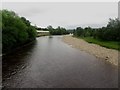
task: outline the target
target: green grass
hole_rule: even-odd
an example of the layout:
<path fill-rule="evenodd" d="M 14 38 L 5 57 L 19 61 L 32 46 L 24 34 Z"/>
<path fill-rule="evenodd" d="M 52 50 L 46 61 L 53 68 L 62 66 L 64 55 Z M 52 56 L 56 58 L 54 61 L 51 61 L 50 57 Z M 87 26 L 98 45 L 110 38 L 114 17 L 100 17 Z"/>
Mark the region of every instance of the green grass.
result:
<path fill-rule="evenodd" d="M 120 46 L 120 42 L 114 41 L 104 41 L 92 38 L 93 37 L 82 37 L 82 39 L 83 39 L 89 43 L 92 43 L 97 44 L 104 47 L 111 49 L 115 49 L 120 51 L 119 44 Z"/>

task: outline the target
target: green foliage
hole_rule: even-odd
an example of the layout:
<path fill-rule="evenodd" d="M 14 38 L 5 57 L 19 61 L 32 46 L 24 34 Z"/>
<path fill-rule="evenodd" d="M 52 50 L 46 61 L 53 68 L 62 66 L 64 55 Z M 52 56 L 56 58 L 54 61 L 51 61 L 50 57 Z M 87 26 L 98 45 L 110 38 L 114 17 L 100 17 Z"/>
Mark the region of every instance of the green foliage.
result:
<path fill-rule="evenodd" d="M 94 37 L 94 38 L 108 41 L 120 41 L 120 21 L 118 19 L 112 20 L 114 19 L 110 19 L 110 21 L 108 23 L 107 27 L 103 27 L 101 28 L 95 29 L 88 27 L 84 29 L 80 27 L 76 28 L 76 30 L 74 32 L 74 36 L 87 37 Z"/>
<path fill-rule="evenodd" d="M 94 43 L 100 45 L 104 47 L 110 48 L 118 50 L 120 50 L 119 45 L 120 44 L 116 41 L 105 41 L 97 39 L 95 39 L 91 37 L 84 37 L 81 39 L 83 39 L 88 42 L 90 43 Z"/>
<path fill-rule="evenodd" d="M 120 21 L 117 19 L 114 20 L 112 19 L 111 18 L 107 25 L 107 27 L 103 27 L 101 28 L 95 29 L 88 27 L 84 28 L 84 29 L 80 27 L 76 28 L 76 29 L 73 34 L 74 34 L 74 36 L 83 38 L 84 39 L 88 42 L 90 42 L 95 43 L 108 48 L 118 49 L 119 51 L 119 47 L 118 47 L 120 44 L 117 43 L 120 42 Z"/>
<path fill-rule="evenodd" d="M 48 26 L 47 28 L 50 32 L 51 35 L 62 35 L 69 34 L 69 33 L 66 29 L 59 26 L 57 26 L 59 27 L 55 29 L 51 26 Z"/>
<path fill-rule="evenodd" d="M 30 22 L 23 17 L 19 17 L 15 12 L 6 10 L 1 10 L 3 11 L 0 11 L 1 14 L 2 12 L 2 44 L 3 48 L 2 52 L 5 53 L 12 50 L 13 49 L 18 47 L 22 45 L 35 39 L 36 37 L 36 31 L 34 27 L 30 25 Z"/>

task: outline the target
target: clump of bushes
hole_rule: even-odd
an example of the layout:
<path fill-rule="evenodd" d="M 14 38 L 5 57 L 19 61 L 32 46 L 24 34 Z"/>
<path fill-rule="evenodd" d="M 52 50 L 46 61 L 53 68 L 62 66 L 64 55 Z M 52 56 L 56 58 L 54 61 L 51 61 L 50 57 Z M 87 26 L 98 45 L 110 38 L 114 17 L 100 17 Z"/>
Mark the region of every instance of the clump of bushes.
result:
<path fill-rule="evenodd" d="M 27 20 L 27 19 L 23 17 L 19 17 L 15 12 L 6 10 L 1 10 L 0 13 L 2 17 L 2 52 L 5 53 L 12 50 L 13 49 L 14 49 L 34 40 L 35 40 L 36 36 L 36 31 L 35 27 L 30 24 L 29 20 Z"/>
<path fill-rule="evenodd" d="M 51 26 L 48 26 L 47 28 L 51 35 L 62 35 L 69 34 L 69 33 L 65 28 L 58 26 L 56 29 Z"/>
<path fill-rule="evenodd" d="M 73 36 L 82 37 L 91 37 L 97 39 L 99 39 L 105 41 L 120 41 L 120 21 L 117 17 L 114 21 L 114 19 L 110 19 L 106 27 L 105 27 L 94 29 L 90 27 L 87 27 L 83 29 L 84 28 L 78 27 L 75 29 L 73 34 L 75 35 Z"/>

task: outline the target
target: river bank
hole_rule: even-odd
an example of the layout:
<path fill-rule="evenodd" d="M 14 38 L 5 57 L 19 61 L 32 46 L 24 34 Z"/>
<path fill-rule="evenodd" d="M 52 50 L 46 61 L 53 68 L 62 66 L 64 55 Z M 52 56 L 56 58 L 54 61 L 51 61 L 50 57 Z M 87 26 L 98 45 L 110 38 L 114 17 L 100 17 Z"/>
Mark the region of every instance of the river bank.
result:
<path fill-rule="evenodd" d="M 18 51 L 23 48 L 32 44 L 36 41 L 36 39 L 30 42 L 28 42 L 24 44 L 13 49 L 7 52 L 1 54 L 0 56 L 2 56 L 3 57 L 16 52 L 17 51 Z"/>
<path fill-rule="evenodd" d="M 66 43 L 70 45 L 75 48 L 85 51 L 99 58 L 103 58 L 102 59 L 107 61 L 117 66 L 118 66 L 118 51 L 117 50 L 109 49 L 106 48 L 96 44 L 92 44 L 87 42 L 82 39 L 79 39 L 71 36 L 71 35 L 68 35 L 64 36 L 62 40 Z"/>
<path fill-rule="evenodd" d="M 7 57 L 2 58 L 2 65 L 3 69 L 2 76 L 2 83 L 3 89 L 10 88 L 117 88 L 118 86 L 118 68 L 115 66 L 108 63 L 105 63 L 101 60 L 99 60 L 93 56 L 81 51 L 71 47 L 62 41 L 62 36 L 52 36 L 52 38 L 49 38 L 49 36 L 44 36 L 46 37 L 40 37 L 36 39 L 36 42 L 31 45 L 26 46 L 10 55 L 5 56 Z"/>

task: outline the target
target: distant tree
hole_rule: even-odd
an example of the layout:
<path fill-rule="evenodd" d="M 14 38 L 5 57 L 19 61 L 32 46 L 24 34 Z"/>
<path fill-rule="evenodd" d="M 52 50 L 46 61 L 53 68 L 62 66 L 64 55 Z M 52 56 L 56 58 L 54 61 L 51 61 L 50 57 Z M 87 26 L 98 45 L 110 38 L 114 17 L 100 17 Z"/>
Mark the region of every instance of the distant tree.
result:
<path fill-rule="evenodd" d="M 84 36 L 84 33 L 83 28 L 79 27 L 77 27 L 74 33 L 75 36 Z"/>
<path fill-rule="evenodd" d="M 53 30 L 54 28 L 50 25 L 48 26 L 47 27 L 48 30 Z"/>
<path fill-rule="evenodd" d="M 114 21 L 114 19 L 109 19 L 109 21 L 107 25 L 107 27 L 97 28 L 99 29 L 94 29 L 90 27 L 87 27 L 83 29 L 84 28 L 78 27 L 76 28 L 74 32 L 74 36 L 87 37 L 92 37 L 98 39 L 110 41 L 120 41 L 120 21 L 117 17 Z"/>
<path fill-rule="evenodd" d="M 48 26 L 47 28 L 50 32 L 51 35 L 62 35 L 69 34 L 69 33 L 65 28 L 58 26 L 55 30 L 52 26 Z"/>

